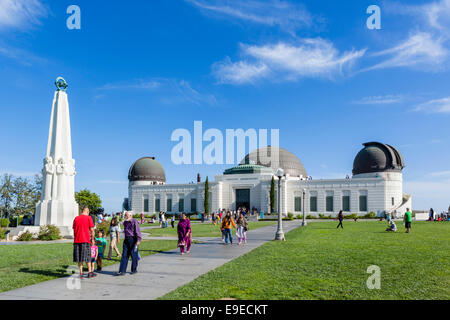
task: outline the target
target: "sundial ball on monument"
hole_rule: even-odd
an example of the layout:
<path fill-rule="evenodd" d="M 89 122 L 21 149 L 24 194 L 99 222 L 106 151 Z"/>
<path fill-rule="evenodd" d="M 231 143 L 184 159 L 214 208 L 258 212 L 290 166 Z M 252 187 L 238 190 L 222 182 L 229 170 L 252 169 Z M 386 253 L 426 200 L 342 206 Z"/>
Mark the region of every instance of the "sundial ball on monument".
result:
<path fill-rule="evenodd" d="M 66 91 L 68 85 L 64 78 L 58 76 L 55 82 L 55 86 L 56 86 L 58 91 Z"/>

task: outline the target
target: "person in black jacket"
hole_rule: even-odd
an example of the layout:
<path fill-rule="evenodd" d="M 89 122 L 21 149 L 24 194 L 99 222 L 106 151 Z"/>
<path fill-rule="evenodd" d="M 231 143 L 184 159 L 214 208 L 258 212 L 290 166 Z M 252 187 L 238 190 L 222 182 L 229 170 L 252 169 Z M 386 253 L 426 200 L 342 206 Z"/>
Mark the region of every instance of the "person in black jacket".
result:
<path fill-rule="evenodd" d="M 343 224 L 342 223 L 344 218 L 342 210 L 340 210 L 338 216 L 339 223 L 337 227 L 338 229 L 340 225 L 342 229 L 343 228 Z"/>

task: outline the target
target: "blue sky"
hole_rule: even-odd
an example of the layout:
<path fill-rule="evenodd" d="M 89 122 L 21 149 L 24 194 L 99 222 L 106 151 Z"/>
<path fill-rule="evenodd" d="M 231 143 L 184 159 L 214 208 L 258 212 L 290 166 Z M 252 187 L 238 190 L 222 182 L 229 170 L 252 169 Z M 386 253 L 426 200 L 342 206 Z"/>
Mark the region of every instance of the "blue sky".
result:
<path fill-rule="evenodd" d="M 76 160 L 76 190 L 87 188 L 99 194 L 107 211 L 120 210 L 123 198 L 127 196 L 127 175 L 130 165 L 140 156 L 155 156 L 165 168 L 168 183 L 183 183 L 194 180 L 198 171 L 204 177 L 221 173 L 227 165 L 174 165 L 169 155 L 175 143 L 170 141 L 171 133 L 178 128 L 193 130 L 193 121 L 202 120 L 203 128 L 232 129 L 280 129 L 280 145 L 297 155 L 313 178 L 340 178 L 351 173 L 353 159 L 365 141 L 379 141 L 396 146 L 404 156 L 407 166 L 404 170 L 404 192 L 412 193 L 414 209 L 434 208 L 439 212 L 450 205 L 450 38 L 450 0 L 430 1 L 241 1 L 205 0 L 133 1 L 131 5 L 123 1 L 92 1 L 0 0 L 0 135 L 2 143 L 0 154 L 0 171 L 28 177 L 40 171 L 45 154 L 55 78 L 61 74 L 67 81 L 71 116 L 73 155 Z M 367 7 L 373 3 L 381 7 L 381 30 L 370 30 L 366 27 Z M 77 4 L 81 10 L 81 31 L 66 28 L 67 6 Z"/>

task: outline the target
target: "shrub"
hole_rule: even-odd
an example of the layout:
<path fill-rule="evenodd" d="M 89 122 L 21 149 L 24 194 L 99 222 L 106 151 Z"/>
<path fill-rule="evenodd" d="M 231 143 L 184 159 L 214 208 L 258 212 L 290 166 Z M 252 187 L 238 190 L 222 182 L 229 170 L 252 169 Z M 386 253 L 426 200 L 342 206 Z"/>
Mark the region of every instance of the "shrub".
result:
<path fill-rule="evenodd" d="M 61 239 L 61 237 L 60 230 L 54 225 L 45 225 L 40 227 L 40 230 L 38 235 L 38 239 L 44 241 L 48 241 Z"/>
<path fill-rule="evenodd" d="M 307 214 L 306 219 L 316 219 L 316 217 L 312 215 L 308 215 Z"/>
<path fill-rule="evenodd" d="M 16 227 L 21 224 L 22 224 L 23 218 L 23 216 L 18 216 L 19 220 L 18 218 L 18 225 L 17 222 L 17 216 L 13 216 L 9 218 L 10 224 L 8 225 L 12 227 Z"/>
<path fill-rule="evenodd" d="M 31 232 L 27 230 L 28 231 L 23 232 L 19 237 L 18 235 L 17 241 L 30 241 L 34 240 L 35 236 Z"/>
<path fill-rule="evenodd" d="M 98 236 L 99 229 L 100 230 L 103 232 L 103 236 L 106 236 L 110 226 L 110 222 L 106 221 L 104 221 L 101 223 L 96 225 L 96 236 Z"/>
<path fill-rule="evenodd" d="M 303 219 L 303 215 L 302 214 L 298 214 L 296 217 L 296 219 Z"/>
<path fill-rule="evenodd" d="M 10 222 L 8 218 L 4 218 L 0 219 L 0 227 L 3 228 L 7 228 L 9 226 Z"/>
<path fill-rule="evenodd" d="M 293 220 L 294 218 L 294 214 L 290 212 L 288 212 L 288 216 L 287 214 L 288 219 Z"/>
<path fill-rule="evenodd" d="M 7 229 L 5 228 L 0 228 L 0 240 L 2 240 L 6 239 L 6 233 Z"/>
<path fill-rule="evenodd" d="M 366 214 L 365 213 L 364 218 L 368 219 L 372 219 L 376 218 L 376 213 L 372 212 L 370 212 Z"/>

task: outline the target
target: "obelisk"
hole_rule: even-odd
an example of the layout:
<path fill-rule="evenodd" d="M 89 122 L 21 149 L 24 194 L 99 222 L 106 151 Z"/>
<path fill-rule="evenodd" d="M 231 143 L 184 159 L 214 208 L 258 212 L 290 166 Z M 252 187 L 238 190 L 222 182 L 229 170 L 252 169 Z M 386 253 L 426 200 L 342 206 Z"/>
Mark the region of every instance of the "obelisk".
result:
<path fill-rule="evenodd" d="M 36 207 L 35 226 L 50 225 L 56 225 L 60 230 L 63 236 L 73 235 L 72 225 L 74 219 L 78 214 L 78 205 L 75 200 L 74 186 L 75 166 L 75 161 L 72 157 L 72 152 L 70 122 L 68 98 L 66 92 L 68 86 L 64 78 L 58 77 L 55 82 L 57 89 L 54 94 L 50 123 L 47 150 L 42 171 L 43 181 L 41 198 Z"/>

